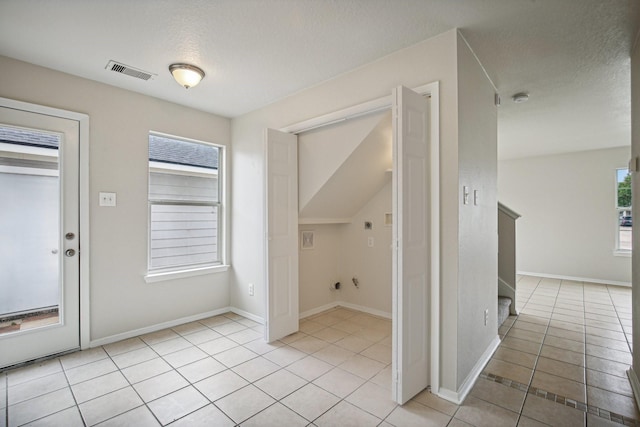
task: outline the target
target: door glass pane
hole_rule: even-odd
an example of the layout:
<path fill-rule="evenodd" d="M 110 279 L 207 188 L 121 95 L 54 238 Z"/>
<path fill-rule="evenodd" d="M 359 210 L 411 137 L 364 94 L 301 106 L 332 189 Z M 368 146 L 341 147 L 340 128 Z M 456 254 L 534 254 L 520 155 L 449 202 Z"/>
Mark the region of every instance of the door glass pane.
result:
<path fill-rule="evenodd" d="M 57 323 L 60 300 L 59 275 L 60 270 L 59 245 L 60 228 L 59 165 L 58 156 L 60 141 L 60 135 L 33 130 L 0 125 L 0 198 L 3 202 L 0 211 L 0 326 L 0 334 L 12 333 Z"/>

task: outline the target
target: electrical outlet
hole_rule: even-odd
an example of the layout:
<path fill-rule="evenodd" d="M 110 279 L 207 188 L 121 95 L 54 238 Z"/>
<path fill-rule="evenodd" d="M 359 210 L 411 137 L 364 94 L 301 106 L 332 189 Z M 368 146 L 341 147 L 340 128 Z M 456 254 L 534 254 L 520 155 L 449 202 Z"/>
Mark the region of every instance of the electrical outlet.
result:
<path fill-rule="evenodd" d="M 484 324 L 486 327 L 488 323 L 489 311 L 488 309 L 485 309 L 484 314 Z"/>
<path fill-rule="evenodd" d="M 374 237 L 370 237 L 372 236 L 368 237 L 368 247 L 374 247 Z"/>
<path fill-rule="evenodd" d="M 253 284 L 249 284 L 248 287 L 249 296 L 254 296 L 254 286 Z"/>

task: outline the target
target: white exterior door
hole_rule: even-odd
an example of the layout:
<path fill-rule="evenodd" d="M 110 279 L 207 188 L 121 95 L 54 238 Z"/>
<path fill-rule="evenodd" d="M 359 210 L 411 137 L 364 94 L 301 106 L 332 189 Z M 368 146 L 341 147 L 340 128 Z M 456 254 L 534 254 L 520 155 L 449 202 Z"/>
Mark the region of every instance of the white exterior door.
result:
<path fill-rule="evenodd" d="M 426 98 L 404 87 L 393 90 L 393 125 L 394 129 L 393 156 L 394 160 L 393 181 L 393 235 L 396 247 L 393 253 L 393 353 L 392 368 L 394 373 L 392 377 L 393 399 L 402 405 L 429 385 L 430 359 L 430 258 L 429 175 L 429 104 Z"/>
<path fill-rule="evenodd" d="M 266 210 L 267 214 L 266 235 L 266 277 L 267 297 L 265 338 L 268 343 L 298 331 L 299 310 L 298 297 L 298 184 L 297 161 L 297 136 L 267 128 L 266 137 Z"/>
<path fill-rule="evenodd" d="M 0 328 L 0 368 L 80 347 L 79 266 L 79 149 L 80 125 L 79 121 L 23 110 L 11 101 L 0 99 L 0 130 L 3 136 L 0 140 L 0 198 L 3 206 L 0 212 L 0 294 L 3 301 L 0 317 L 5 328 Z"/>

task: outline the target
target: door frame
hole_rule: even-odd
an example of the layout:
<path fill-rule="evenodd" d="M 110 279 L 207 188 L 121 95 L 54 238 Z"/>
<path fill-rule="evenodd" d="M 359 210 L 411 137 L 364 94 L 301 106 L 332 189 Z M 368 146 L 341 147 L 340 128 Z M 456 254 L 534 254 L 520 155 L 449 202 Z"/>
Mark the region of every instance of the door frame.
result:
<path fill-rule="evenodd" d="M 429 281 L 431 302 L 431 328 L 430 332 L 431 360 L 430 374 L 431 380 L 431 389 L 434 394 L 439 394 L 440 374 L 440 233 L 440 120 L 439 80 L 425 85 L 409 88 L 413 91 L 431 98 L 430 115 L 430 144 L 428 148 L 430 159 L 430 184 L 431 204 L 430 215 L 431 219 L 430 228 L 431 240 L 429 249 L 431 254 L 431 272 Z M 306 120 L 278 129 L 282 132 L 297 134 L 317 128 L 373 113 L 391 108 L 393 103 L 392 94 Z"/>
<path fill-rule="evenodd" d="M 89 116 L 85 114 L 6 98 L 0 97 L 0 106 L 69 120 L 77 121 L 79 126 L 79 225 L 80 234 L 79 238 L 80 256 L 79 288 L 80 314 L 78 321 L 80 333 L 79 339 L 80 349 L 86 349 L 90 347 L 90 266 L 90 238 L 89 208 L 90 204 L 89 171 Z"/>

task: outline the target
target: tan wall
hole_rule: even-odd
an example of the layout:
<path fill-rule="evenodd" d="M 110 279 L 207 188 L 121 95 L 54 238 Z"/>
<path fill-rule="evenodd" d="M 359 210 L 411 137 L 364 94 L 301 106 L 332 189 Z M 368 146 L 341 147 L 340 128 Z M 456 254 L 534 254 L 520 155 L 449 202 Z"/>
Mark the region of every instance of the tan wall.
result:
<path fill-rule="evenodd" d="M 498 249 L 497 220 L 497 109 L 494 103 L 494 88 L 470 48 L 459 34 L 457 43 L 458 101 L 458 137 L 459 179 L 456 202 L 459 209 L 459 232 L 458 277 L 457 301 L 458 305 L 458 336 L 457 385 L 461 386 L 483 353 L 497 336 L 497 253 Z M 465 206 L 462 202 L 462 186 L 468 186 L 471 194 L 470 203 Z M 477 189 L 479 196 L 478 205 L 474 204 L 473 193 Z M 488 310 L 488 323 L 484 324 L 484 310 Z"/>
<path fill-rule="evenodd" d="M 631 282 L 631 258 L 614 255 L 617 216 L 615 208 L 616 186 L 616 168 L 627 168 L 630 153 L 628 146 L 610 149 L 577 152 L 558 155 L 506 160 L 499 162 L 499 187 L 500 201 L 522 215 L 517 224 L 517 271 L 627 283 Z"/>
<path fill-rule="evenodd" d="M 90 118 L 90 163 L 89 168 L 90 190 L 90 219 L 91 341 L 229 306 L 228 273 L 224 273 L 149 284 L 144 281 L 147 265 L 147 230 L 148 134 L 151 130 L 215 143 L 228 146 L 230 142 L 230 124 L 228 119 L 191 109 L 171 103 L 4 57 L 0 57 L 0 67 L 4 76 L 0 80 L 0 96 L 87 114 Z M 100 191 L 117 192 L 117 208 L 98 207 L 98 195 Z"/>

